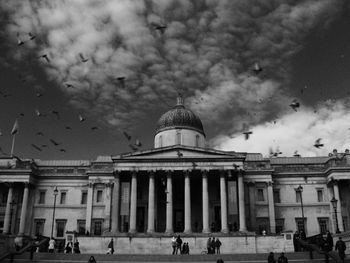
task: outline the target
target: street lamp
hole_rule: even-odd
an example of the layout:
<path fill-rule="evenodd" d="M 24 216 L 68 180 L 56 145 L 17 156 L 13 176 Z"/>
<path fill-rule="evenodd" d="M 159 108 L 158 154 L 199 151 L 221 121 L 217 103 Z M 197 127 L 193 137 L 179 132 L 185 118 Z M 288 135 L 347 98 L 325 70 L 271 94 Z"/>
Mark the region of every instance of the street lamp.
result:
<path fill-rule="evenodd" d="M 335 216 L 336 228 L 336 232 L 337 234 L 340 233 L 340 232 L 338 224 L 337 209 L 337 204 L 338 200 L 334 197 L 333 197 L 330 202 L 331 202 L 331 203 L 333 207 Z"/>
<path fill-rule="evenodd" d="M 54 221 L 55 213 L 56 204 L 56 200 L 58 193 L 57 186 L 55 186 L 54 193 L 54 204 L 53 211 L 52 222 L 51 237 L 52 239 L 53 237 Z"/>
<path fill-rule="evenodd" d="M 302 216 L 302 220 L 303 230 L 305 233 L 305 225 L 304 214 L 303 201 L 302 196 L 303 188 L 300 184 L 299 187 L 295 190 L 299 193 L 300 197 L 301 206 Z"/>
<path fill-rule="evenodd" d="M 10 214 L 9 229 L 9 234 L 12 234 L 12 223 L 13 211 L 13 207 L 16 203 L 14 199 L 10 202 Z"/>

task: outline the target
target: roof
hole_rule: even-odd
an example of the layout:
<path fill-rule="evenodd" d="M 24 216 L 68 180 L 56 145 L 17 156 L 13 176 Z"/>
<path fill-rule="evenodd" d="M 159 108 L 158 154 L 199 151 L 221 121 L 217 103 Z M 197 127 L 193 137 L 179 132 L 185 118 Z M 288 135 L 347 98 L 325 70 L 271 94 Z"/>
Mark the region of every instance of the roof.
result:
<path fill-rule="evenodd" d="M 86 160 L 40 160 L 36 159 L 35 162 L 38 166 L 69 166 L 67 167 L 76 166 L 90 166 L 90 161 Z"/>
<path fill-rule="evenodd" d="M 247 152 L 245 161 L 263 161 L 265 160 L 262 155 L 263 154 L 257 153 L 248 153 Z"/>
<path fill-rule="evenodd" d="M 94 162 L 112 162 L 112 160 L 111 156 L 98 156 Z"/>
<path fill-rule="evenodd" d="M 280 165 L 287 164 L 321 164 L 325 163 L 330 159 L 332 158 L 328 157 L 278 157 L 276 158 L 270 158 L 270 161 L 271 165 L 277 165 L 282 164 Z"/>

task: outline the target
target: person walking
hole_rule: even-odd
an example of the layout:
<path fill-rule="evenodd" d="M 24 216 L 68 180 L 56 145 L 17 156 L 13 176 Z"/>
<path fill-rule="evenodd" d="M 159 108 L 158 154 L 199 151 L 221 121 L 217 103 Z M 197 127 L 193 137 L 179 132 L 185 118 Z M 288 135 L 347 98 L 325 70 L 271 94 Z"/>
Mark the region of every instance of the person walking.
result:
<path fill-rule="evenodd" d="M 114 242 L 113 238 L 112 238 L 108 245 L 108 249 L 107 254 L 113 254 L 114 252 Z"/>
<path fill-rule="evenodd" d="M 211 249 L 211 253 L 214 254 L 215 254 L 215 238 L 214 236 L 211 240 L 211 244 L 210 245 Z"/>
<path fill-rule="evenodd" d="M 178 251 L 181 255 L 182 244 L 182 240 L 180 236 L 179 234 L 176 240 L 177 244 L 176 250 L 176 254 L 178 254 Z"/>
<path fill-rule="evenodd" d="M 325 259 L 325 263 L 329 263 L 329 251 L 331 251 L 330 245 L 327 240 L 328 239 L 326 239 L 323 244 L 323 246 L 322 250 L 324 251 Z"/>
<path fill-rule="evenodd" d="M 176 238 L 174 235 L 171 240 L 172 247 L 173 249 L 172 254 L 174 255 L 176 253 L 177 243 Z"/>
<path fill-rule="evenodd" d="M 55 245 L 56 243 L 53 237 L 51 237 L 51 239 L 49 241 L 48 252 L 50 253 L 54 253 Z"/>
<path fill-rule="evenodd" d="M 336 243 L 335 248 L 335 250 L 338 250 L 339 256 L 343 261 L 345 259 L 345 255 L 346 245 L 344 241 L 343 242 L 342 237 L 339 237 L 339 239 Z"/>
<path fill-rule="evenodd" d="M 220 254 L 220 248 L 222 244 L 220 240 L 218 239 L 220 238 L 216 238 L 215 245 L 216 250 L 216 254 Z"/>
<path fill-rule="evenodd" d="M 95 256 L 91 256 L 88 261 L 88 263 L 97 263 L 94 257 Z"/>
<path fill-rule="evenodd" d="M 267 260 L 268 263 L 276 263 L 276 261 L 274 257 L 274 253 L 272 252 L 270 252 Z"/>
<path fill-rule="evenodd" d="M 207 241 L 207 254 L 211 254 L 211 238 L 209 237 Z"/>
<path fill-rule="evenodd" d="M 333 249 L 334 244 L 333 242 L 333 238 L 330 232 L 328 230 L 327 233 L 326 239 L 329 244 L 330 250 L 331 252 Z"/>
<path fill-rule="evenodd" d="M 67 244 L 65 248 L 64 253 L 68 253 L 66 254 L 72 253 L 73 245 L 72 241 L 68 241 L 70 242 L 67 242 Z"/>
<path fill-rule="evenodd" d="M 299 251 L 299 247 L 300 247 L 299 241 L 300 235 L 298 230 L 294 233 L 293 238 L 294 251 L 297 252 Z"/>
<path fill-rule="evenodd" d="M 73 249 L 74 253 L 80 254 L 80 251 L 78 239 L 76 239 L 75 243 L 74 241 Z"/>
<path fill-rule="evenodd" d="M 288 260 L 283 251 L 278 259 L 278 263 L 288 263 Z"/>

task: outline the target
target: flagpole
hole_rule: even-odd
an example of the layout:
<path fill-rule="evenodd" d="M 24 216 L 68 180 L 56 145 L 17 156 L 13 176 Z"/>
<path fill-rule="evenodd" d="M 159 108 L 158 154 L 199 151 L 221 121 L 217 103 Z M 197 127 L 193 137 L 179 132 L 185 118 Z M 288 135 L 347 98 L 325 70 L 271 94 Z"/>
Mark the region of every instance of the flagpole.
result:
<path fill-rule="evenodd" d="M 12 140 L 11 154 L 11 158 L 13 155 L 14 150 L 15 138 L 16 134 L 14 134 Z"/>

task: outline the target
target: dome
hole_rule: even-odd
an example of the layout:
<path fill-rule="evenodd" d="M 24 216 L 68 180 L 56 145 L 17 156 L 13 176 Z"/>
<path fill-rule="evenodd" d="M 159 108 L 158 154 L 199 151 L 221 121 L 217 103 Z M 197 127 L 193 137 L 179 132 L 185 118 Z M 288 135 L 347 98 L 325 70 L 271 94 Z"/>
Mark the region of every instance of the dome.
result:
<path fill-rule="evenodd" d="M 177 101 L 177 105 L 172 109 L 165 113 L 161 116 L 157 123 L 156 130 L 156 134 L 162 131 L 177 128 L 182 128 L 194 130 L 204 135 L 205 135 L 202 123 L 199 117 L 195 115 L 192 111 L 184 107 L 182 98 L 178 97 Z"/>

